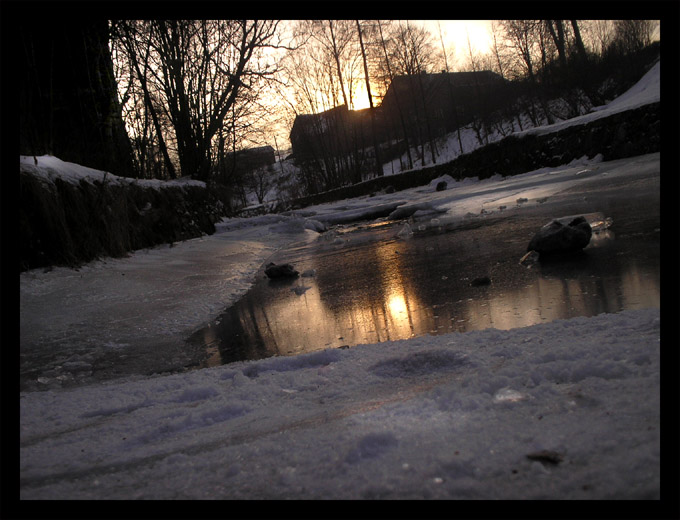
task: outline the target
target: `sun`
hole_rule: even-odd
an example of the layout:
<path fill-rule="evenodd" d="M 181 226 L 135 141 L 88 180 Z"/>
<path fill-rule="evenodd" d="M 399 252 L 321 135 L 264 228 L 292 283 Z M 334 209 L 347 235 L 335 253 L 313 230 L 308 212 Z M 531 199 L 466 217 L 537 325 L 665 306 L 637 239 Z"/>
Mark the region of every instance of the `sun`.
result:
<path fill-rule="evenodd" d="M 426 20 L 420 22 L 428 29 L 439 44 L 439 30 L 441 27 L 441 35 L 448 53 L 452 53 L 449 58 L 450 63 L 461 63 L 469 59 L 469 53 L 468 40 L 474 54 L 484 54 L 489 52 L 492 46 L 491 27 L 491 20 Z"/>
<path fill-rule="evenodd" d="M 441 35 L 445 45 L 450 66 L 454 69 L 460 64 L 469 62 L 469 46 L 472 47 L 473 54 L 485 54 L 490 52 L 492 46 L 491 27 L 491 20 L 414 20 L 413 23 L 421 25 L 430 31 L 438 45 L 440 45 L 440 27 Z M 361 110 L 370 107 L 365 81 L 361 80 L 355 85 L 352 95 L 352 110 Z M 378 100 L 372 91 L 374 106 L 378 105 Z M 437 51 L 441 53 L 441 47 L 437 46 Z"/>
<path fill-rule="evenodd" d="M 355 87 L 353 91 L 352 98 L 352 104 L 354 110 L 361 110 L 370 107 L 365 81 L 360 81 Z M 373 101 L 375 107 L 378 102 L 373 95 Z"/>

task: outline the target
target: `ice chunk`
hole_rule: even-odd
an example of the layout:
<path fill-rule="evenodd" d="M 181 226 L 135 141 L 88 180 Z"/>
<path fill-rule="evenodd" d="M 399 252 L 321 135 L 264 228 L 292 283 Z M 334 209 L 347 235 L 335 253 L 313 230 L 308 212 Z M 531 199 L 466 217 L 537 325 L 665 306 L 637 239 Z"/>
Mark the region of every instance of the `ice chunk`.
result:
<path fill-rule="evenodd" d="M 413 231 L 411 227 L 408 223 L 405 223 L 401 230 L 397 233 L 397 237 L 407 239 L 405 238 L 409 238 L 413 236 Z"/>
<path fill-rule="evenodd" d="M 594 220 L 589 223 L 593 232 L 597 232 L 608 229 L 613 225 L 613 220 L 610 216 L 605 218 L 599 218 Z"/>
<path fill-rule="evenodd" d="M 495 403 L 510 402 L 516 402 L 521 401 L 527 399 L 527 395 L 517 391 L 510 388 L 504 388 L 496 392 L 493 399 Z"/>

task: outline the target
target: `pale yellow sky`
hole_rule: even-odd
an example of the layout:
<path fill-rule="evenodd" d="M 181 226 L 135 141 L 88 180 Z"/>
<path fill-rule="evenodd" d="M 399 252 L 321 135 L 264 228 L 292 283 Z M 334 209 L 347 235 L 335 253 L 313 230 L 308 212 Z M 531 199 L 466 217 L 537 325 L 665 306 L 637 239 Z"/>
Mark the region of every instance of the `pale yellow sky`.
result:
<path fill-rule="evenodd" d="M 410 23 L 421 25 L 428 29 L 435 38 L 437 45 L 440 45 L 439 34 L 439 27 L 441 27 L 441 33 L 446 48 L 449 67 L 454 70 L 468 59 L 469 52 L 468 45 L 468 34 L 474 54 L 482 54 L 488 52 L 492 43 L 490 34 L 491 20 L 411 20 Z M 358 86 L 354 105 L 355 109 L 368 108 L 369 104 L 364 84 Z M 438 52 L 441 47 L 437 47 Z"/>
<path fill-rule="evenodd" d="M 491 43 L 490 30 L 491 24 L 491 20 L 417 20 L 416 22 L 421 23 L 430 30 L 437 40 L 439 39 L 438 21 L 441 28 L 442 35 L 448 52 L 451 45 L 459 60 L 465 58 L 468 54 L 468 43 L 467 39 L 469 33 L 470 43 L 474 52 L 485 53 L 489 50 Z"/>

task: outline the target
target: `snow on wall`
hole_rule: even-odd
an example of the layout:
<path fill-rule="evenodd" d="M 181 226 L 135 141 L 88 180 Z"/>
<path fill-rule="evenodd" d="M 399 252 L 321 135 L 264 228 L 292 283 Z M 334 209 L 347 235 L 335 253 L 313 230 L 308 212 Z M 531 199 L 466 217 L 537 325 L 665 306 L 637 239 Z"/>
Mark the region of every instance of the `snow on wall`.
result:
<path fill-rule="evenodd" d="M 20 156 L 20 170 L 54 184 L 56 178 L 75 185 L 81 181 L 107 183 L 123 185 L 135 184 L 141 186 L 157 189 L 164 187 L 177 187 L 192 186 L 205 188 L 206 184 L 204 182 L 187 178 L 165 181 L 154 179 L 136 179 L 117 176 L 110 173 L 63 161 L 53 156 L 46 155 L 42 156 Z"/>
<path fill-rule="evenodd" d="M 74 265 L 102 256 L 121 256 L 129 251 L 164 243 L 187 239 L 214 232 L 214 223 L 224 216 L 223 205 L 206 190 L 206 183 L 185 179 L 175 181 L 139 180 L 115 176 L 109 173 L 66 162 L 51 156 L 32 157 L 20 156 L 20 190 L 22 202 L 19 213 L 21 236 L 20 258 L 22 270 L 52 265 Z"/>

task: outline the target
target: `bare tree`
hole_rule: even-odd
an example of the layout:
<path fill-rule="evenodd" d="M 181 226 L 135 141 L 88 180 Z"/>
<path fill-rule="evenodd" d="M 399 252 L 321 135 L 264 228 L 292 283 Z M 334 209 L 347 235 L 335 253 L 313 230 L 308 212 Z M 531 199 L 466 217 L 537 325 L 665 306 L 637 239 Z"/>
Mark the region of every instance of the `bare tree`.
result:
<path fill-rule="evenodd" d="M 142 101 L 133 96 L 126 119 L 137 132 L 133 139 L 136 143 L 136 150 L 140 167 L 143 173 L 149 166 L 148 162 L 151 158 L 153 148 L 155 144 L 164 161 L 165 168 L 170 178 L 176 178 L 175 164 L 171 160 L 161 121 L 164 114 L 164 109 L 158 99 L 158 91 L 154 89 L 155 85 L 150 84 L 152 43 L 146 25 L 142 22 L 127 21 L 114 23 L 114 48 L 122 52 L 130 70 L 129 79 L 132 94 L 141 89 Z M 140 129 L 138 122 L 143 116 L 143 122 Z M 155 133 L 151 135 L 151 122 Z M 129 98 L 124 100 L 123 107 L 127 104 Z"/>
<path fill-rule="evenodd" d="M 640 50 L 651 43 L 653 33 L 656 26 L 656 22 L 652 20 L 615 20 L 614 25 L 615 29 L 614 42 L 624 54 L 632 53 Z"/>
<path fill-rule="evenodd" d="M 537 59 L 541 60 L 545 52 L 545 45 L 540 45 L 542 41 L 540 31 L 544 25 L 540 20 L 506 20 L 501 23 L 510 48 L 514 50 L 517 62 L 524 70 L 524 75 L 529 81 L 533 97 L 538 100 L 544 114 L 550 125 L 553 120 L 544 98 L 538 87 L 537 68 Z M 539 118 L 534 108 L 530 103 L 528 112 L 534 126 L 539 124 Z"/>
<path fill-rule="evenodd" d="M 506 20 L 501 23 L 504 30 L 510 47 L 514 49 L 515 53 L 518 58 L 517 62 L 524 68 L 524 73 L 532 82 L 536 81 L 535 67 L 534 60 L 535 62 L 536 26 L 536 21 L 530 20 Z"/>
<path fill-rule="evenodd" d="M 447 84 L 449 96 L 456 128 L 460 154 L 464 153 L 463 145 L 461 136 L 461 132 L 455 98 L 451 81 L 447 80 Z M 447 75 L 451 73 L 450 72 L 446 50 L 440 24 L 438 20 L 437 22 L 438 29 L 441 45 L 445 68 Z"/>
<path fill-rule="evenodd" d="M 375 172 L 377 176 L 383 176 L 382 164 L 380 160 L 380 155 L 377 140 L 375 118 L 375 112 L 371 92 L 369 70 L 363 41 L 361 24 L 360 24 L 359 20 L 356 20 L 357 29 L 364 67 L 366 88 L 368 97 L 371 116 L 371 130 L 375 159 Z"/>
<path fill-rule="evenodd" d="M 611 20 L 589 20 L 586 24 L 584 32 L 588 34 L 592 47 L 599 55 L 603 55 L 614 39 L 614 22 Z"/>
<path fill-rule="evenodd" d="M 162 107 L 172 125 L 173 140 L 182 174 L 209 181 L 221 130 L 228 114 L 236 114 L 239 103 L 265 79 L 273 75 L 273 68 L 259 60 L 262 50 L 272 46 L 278 21 L 221 20 L 217 21 L 157 20 L 143 22 L 129 22 L 127 30 L 121 32 L 131 60 L 136 61 L 142 51 L 143 63 L 148 63 L 144 70 L 138 67 L 137 74 L 145 94 L 145 108 L 150 111 L 159 140 L 164 137 L 157 112 L 151 98 L 152 90 L 162 95 Z M 168 168 L 171 169 L 168 146 L 163 146 Z"/>
<path fill-rule="evenodd" d="M 563 69 L 566 70 L 567 66 L 566 41 L 563 20 L 545 20 L 546 25 L 553 39 L 555 45 L 558 51 L 559 61 Z"/>
<path fill-rule="evenodd" d="M 412 102 L 411 114 L 415 129 L 416 145 L 420 146 L 418 150 L 421 162 L 425 165 L 425 145 L 429 144 L 432 162 L 436 162 L 436 149 L 431 130 L 431 125 L 425 93 L 425 86 L 423 80 L 423 74 L 431 71 L 433 66 L 437 63 L 433 36 L 425 29 L 421 27 L 414 27 L 407 21 L 403 23 L 398 23 L 392 27 L 390 57 L 395 70 L 395 74 L 406 76 L 409 89 L 409 97 Z"/>
<path fill-rule="evenodd" d="M 401 125 L 408 161 L 409 170 L 413 168 L 413 161 L 410 149 L 409 138 L 404 116 L 402 109 L 398 91 L 395 88 L 394 92 L 396 103 L 397 111 Z M 382 24 L 380 20 L 378 20 L 377 24 L 379 32 L 381 47 L 384 53 L 385 61 L 385 65 L 387 70 L 389 82 L 392 83 L 395 77 L 390 62 L 390 58 L 387 50 L 387 46 L 382 29 Z"/>
<path fill-rule="evenodd" d="M 577 49 L 579 58 L 583 61 L 587 60 L 587 56 L 584 44 L 581 35 L 579 27 L 577 20 L 571 20 L 571 25 L 573 29 L 574 33 L 574 39 L 575 45 Z"/>

